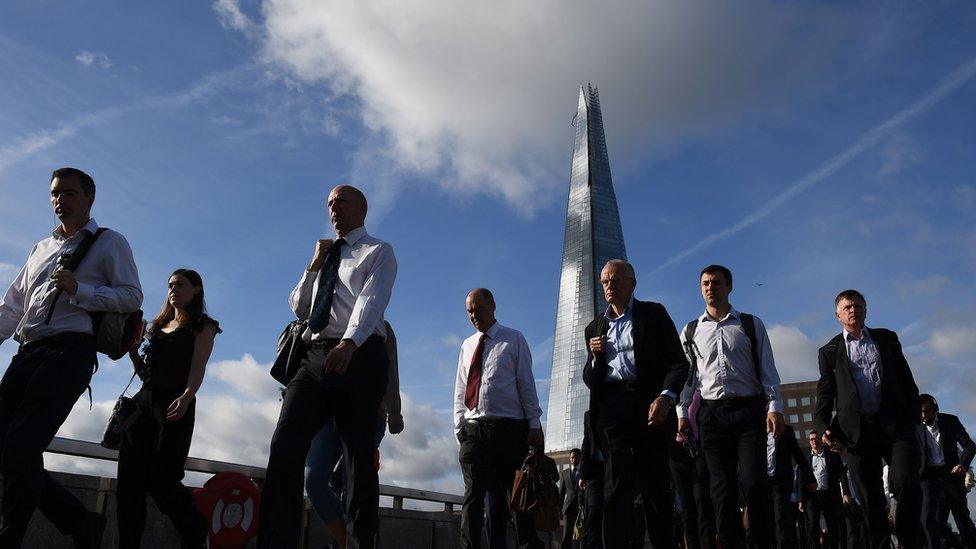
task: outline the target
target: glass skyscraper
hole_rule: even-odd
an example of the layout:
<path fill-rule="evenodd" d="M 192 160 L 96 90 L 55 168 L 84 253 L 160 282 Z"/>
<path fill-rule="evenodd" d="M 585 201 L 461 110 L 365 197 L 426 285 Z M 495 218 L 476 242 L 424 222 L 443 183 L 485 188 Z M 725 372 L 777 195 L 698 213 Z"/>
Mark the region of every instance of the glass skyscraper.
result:
<path fill-rule="evenodd" d="M 582 372 L 587 356 L 584 327 L 607 308 L 599 278 L 603 265 L 610 259 L 627 259 L 616 199 L 612 183 L 598 90 L 589 85 L 580 87 L 578 112 L 574 121 L 575 139 L 564 239 L 547 416 L 546 447 L 549 452 L 564 451 L 581 445 L 583 434 L 583 415 L 588 406 L 588 390 L 582 380 Z"/>

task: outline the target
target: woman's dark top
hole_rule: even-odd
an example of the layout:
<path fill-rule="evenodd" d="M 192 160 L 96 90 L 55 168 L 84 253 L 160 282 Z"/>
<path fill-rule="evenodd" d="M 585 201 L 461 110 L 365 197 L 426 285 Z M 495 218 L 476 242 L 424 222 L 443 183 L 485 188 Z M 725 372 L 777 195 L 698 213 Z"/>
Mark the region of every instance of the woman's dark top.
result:
<path fill-rule="evenodd" d="M 208 324 L 212 326 L 218 334 L 222 332 L 217 321 L 204 314 L 193 321 L 181 325 L 174 331 L 167 333 L 160 330 L 150 333 L 144 357 L 145 368 L 138 373 L 143 382 L 142 390 L 150 391 L 161 396 L 166 395 L 175 397 L 182 393 L 186 388 L 192 360 L 196 333 L 200 332 Z"/>

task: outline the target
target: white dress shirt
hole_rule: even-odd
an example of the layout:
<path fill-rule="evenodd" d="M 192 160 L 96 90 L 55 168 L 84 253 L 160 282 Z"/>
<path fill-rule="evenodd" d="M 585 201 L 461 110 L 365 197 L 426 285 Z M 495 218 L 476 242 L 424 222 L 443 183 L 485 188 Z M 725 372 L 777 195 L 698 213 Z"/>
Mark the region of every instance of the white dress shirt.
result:
<path fill-rule="evenodd" d="M 49 325 L 44 325 L 48 312 L 58 290 L 50 275 L 59 268 L 57 262 L 62 255 L 73 252 L 86 236 L 98 230 L 98 225 L 92 217 L 84 227 L 69 238 L 65 238 L 59 227 L 53 231 L 51 236 L 38 242 L 31 251 L 25 264 L 11 284 L 0 303 L 0 342 L 11 337 L 23 344 L 61 333 L 73 332 L 92 333 L 92 324 L 89 312 L 105 311 L 125 313 L 134 312 L 140 308 L 143 297 L 137 270 L 129 244 L 120 233 L 110 230 L 99 236 L 74 272 L 78 287 L 74 297 L 62 291 L 58 299 Z"/>
<path fill-rule="evenodd" d="M 930 424 L 924 424 L 925 430 L 926 464 L 930 466 L 945 466 L 945 459 L 941 439 L 941 434 L 937 419 Z"/>
<path fill-rule="evenodd" d="M 459 355 L 454 397 L 454 430 L 459 430 L 464 419 L 496 418 L 529 419 L 529 429 L 541 429 L 542 410 L 538 402 L 529 347 L 523 335 L 518 331 L 501 325 L 496 321 L 485 333 L 486 337 L 483 351 L 482 374 L 477 407 L 470 411 L 465 404 L 465 391 L 472 358 L 482 334 L 478 331 L 462 342 Z"/>
<path fill-rule="evenodd" d="M 856 337 L 845 329 L 843 335 L 850 362 L 853 380 L 857 389 L 863 411 L 873 413 L 878 412 L 880 405 L 881 375 L 880 354 L 875 343 L 871 337 L 868 328 L 864 327 L 861 331 L 860 337 Z"/>
<path fill-rule="evenodd" d="M 683 389 L 680 402 L 676 409 L 679 418 L 687 418 L 687 411 L 695 391 L 700 389 L 703 400 L 715 400 L 731 397 L 745 397 L 763 394 L 768 401 L 768 411 L 782 413 L 783 408 L 780 393 L 780 378 L 776 369 L 772 351 L 764 324 L 757 316 L 753 316 L 761 366 L 761 381 L 756 379 L 755 366 L 750 341 L 741 324 L 739 312 L 732 307 L 723 319 L 713 319 L 706 311 L 699 318 L 693 341 L 701 356 L 697 360 L 697 368 L 692 375 L 691 383 Z M 681 331 L 681 340 L 683 345 L 688 341 L 686 330 Z"/>
<path fill-rule="evenodd" d="M 811 465 L 814 475 L 817 487 L 816 488 L 817 491 L 823 491 L 828 489 L 829 485 L 829 479 L 827 463 L 827 455 L 825 450 L 821 450 L 819 454 L 815 453 L 811 453 Z"/>
<path fill-rule="evenodd" d="M 343 237 L 346 243 L 341 249 L 338 272 L 330 314 L 329 324 L 320 333 L 314 334 L 308 329 L 303 336 L 306 341 L 325 339 L 350 339 L 359 347 L 371 334 L 386 337 L 384 313 L 390 299 L 397 271 L 397 265 L 392 246 L 367 234 L 365 227 L 358 227 Z M 299 319 L 307 319 L 319 289 L 321 270 L 314 272 L 305 271 L 289 298 L 289 304 Z"/>

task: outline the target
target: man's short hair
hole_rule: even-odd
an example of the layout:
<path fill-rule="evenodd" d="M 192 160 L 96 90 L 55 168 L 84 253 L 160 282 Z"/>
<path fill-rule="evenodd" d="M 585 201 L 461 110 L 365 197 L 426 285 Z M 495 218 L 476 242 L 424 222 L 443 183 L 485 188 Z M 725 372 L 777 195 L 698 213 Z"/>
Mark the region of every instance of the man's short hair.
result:
<path fill-rule="evenodd" d="M 938 404 L 934 396 L 930 394 L 920 394 L 919 398 L 921 406 L 928 404 L 932 406 L 935 411 L 938 411 Z"/>
<path fill-rule="evenodd" d="M 817 435 L 820 433 L 815 429 L 811 429 L 808 434 L 807 437 L 809 438 L 810 435 Z"/>
<path fill-rule="evenodd" d="M 614 265 L 622 269 L 625 276 L 636 280 L 636 273 L 633 267 L 630 263 L 625 260 L 621 259 L 611 259 L 604 265 L 603 269 L 606 269 L 609 265 Z"/>
<path fill-rule="evenodd" d="M 721 265 L 713 264 L 702 269 L 699 275 L 699 281 L 704 274 L 714 274 L 718 273 L 722 275 L 725 280 L 727 284 L 732 285 L 732 274 L 730 270 L 726 267 Z"/>
<path fill-rule="evenodd" d="M 571 456 L 573 454 L 580 455 L 581 457 L 581 453 L 582 453 L 580 448 L 572 448 L 570 452 Z"/>
<path fill-rule="evenodd" d="M 489 289 L 485 288 L 475 288 L 469 292 L 469 296 L 482 295 L 492 306 L 496 305 L 494 297 L 492 293 Z"/>
<path fill-rule="evenodd" d="M 63 167 L 53 171 L 49 182 L 53 182 L 54 179 L 64 179 L 70 177 L 77 177 L 79 181 L 83 191 L 86 196 L 91 196 L 95 194 L 96 190 L 95 182 L 91 176 L 79 169 L 71 167 Z"/>
<path fill-rule="evenodd" d="M 862 304 L 866 305 L 866 300 L 863 295 L 858 291 L 854 289 L 848 289 L 841 292 L 836 296 L 835 301 L 835 307 L 839 304 L 841 300 L 846 299 L 852 301 L 859 300 Z"/>

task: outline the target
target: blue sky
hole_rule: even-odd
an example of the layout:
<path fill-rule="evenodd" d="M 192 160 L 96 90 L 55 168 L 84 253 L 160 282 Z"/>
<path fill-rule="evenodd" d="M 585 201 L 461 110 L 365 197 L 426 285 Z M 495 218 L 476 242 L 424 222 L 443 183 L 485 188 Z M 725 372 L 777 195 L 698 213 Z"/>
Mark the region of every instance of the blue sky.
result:
<path fill-rule="evenodd" d="M 200 401 L 193 455 L 263 465 L 277 410 L 274 385 L 265 374 L 279 329 L 291 318 L 286 299 L 326 226 L 324 199 L 330 186 L 346 181 L 362 187 L 372 199 L 368 230 L 395 246 L 400 270 L 388 317 L 398 331 L 407 432 L 384 443 L 383 480 L 421 488 L 460 489 L 448 416 L 458 343 L 472 331 L 463 313 L 463 295 L 474 286 L 489 286 L 498 296 L 500 321 L 523 331 L 533 349 L 540 397 L 545 400 L 578 85 L 589 80 L 600 88 L 612 169 L 628 253 L 639 273 L 638 297 L 662 301 L 679 324 L 700 313 L 696 276 L 703 264 L 724 263 L 735 272 L 734 304 L 765 319 L 784 381 L 815 379 L 816 348 L 838 331 L 831 300 L 841 288 L 859 287 L 869 299 L 869 324 L 898 329 L 922 389 L 937 394 L 944 408 L 976 426 L 972 357 L 976 350 L 971 281 L 976 273 L 976 179 L 972 170 L 976 139 L 976 8 L 965 2 L 842 4 L 744 2 L 734 8 L 694 3 L 611 2 L 594 5 L 550 1 L 467 6 L 440 0 L 419 3 L 220 0 L 155 6 L 94 2 L 10 2 L 0 27 L 0 282 L 7 285 L 34 243 L 56 225 L 46 198 L 52 168 L 73 164 L 91 173 L 99 185 L 94 217 L 128 236 L 140 269 L 147 312 L 160 307 L 168 272 L 185 265 L 203 273 L 210 311 L 223 325 Z M 129 365 L 106 362 L 94 380 L 95 409 L 77 405 L 62 435 L 96 440 Z M 48 457 L 54 468 L 103 470 L 104 466 Z M 0 362 L 7 363 L 16 345 L 0 345 Z M 715 243 L 707 239 L 739 224 L 743 226 Z"/>

